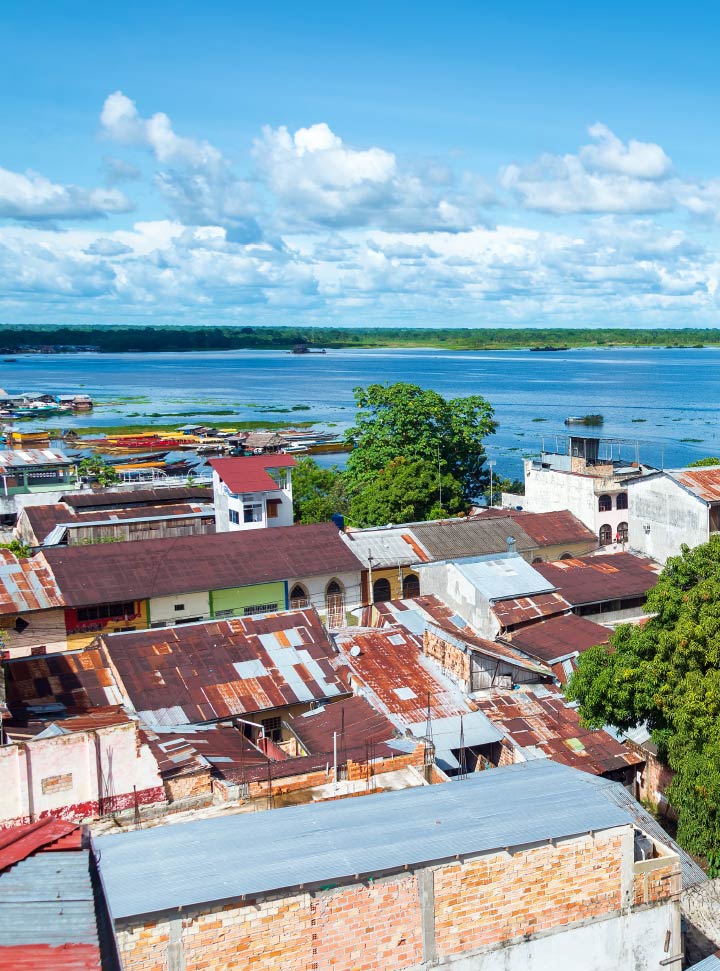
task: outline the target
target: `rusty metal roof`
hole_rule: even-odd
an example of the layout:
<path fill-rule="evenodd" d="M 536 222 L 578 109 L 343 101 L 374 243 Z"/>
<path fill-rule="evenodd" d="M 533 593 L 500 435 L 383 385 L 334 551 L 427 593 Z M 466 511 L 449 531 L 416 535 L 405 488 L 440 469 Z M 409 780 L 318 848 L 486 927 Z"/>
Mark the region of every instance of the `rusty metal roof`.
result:
<path fill-rule="evenodd" d="M 287 720 L 290 727 L 309 755 L 321 755 L 325 759 L 333 754 L 334 733 L 337 733 L 341 755 L 347 758 L 367 758 L 366 746 L 372 747 L 376 757 L 395 754 L 385 743 L 396 735 L 396 729 L 386 716 L 372 707 L 365 698 L 353 696 Z"/>
<path fill-rule="evenodd" d="M 81 830 L 79 824 L 53 818 L 47 818 L 36 822 L 14 827 L 0 831 L 0 872 L 40 850 L 47 849 L 62 840 L 64 849 L 81 847 Z"/>
<path fill-rule="evenodd" d="M 22 945 L 0 946 L 0 968 L 15 971 L 85 971 L 101 971 L 101 959 L 99 949 L 93 944 L 69 943 L 54 945 L 34 943 L 30 945 Z"/>
<path fill-rule="evenodd" d="M 574 652 L 581 653 L 593 646 L 607 642 L 610 633 L 608 629 L 585 618 L 569 613 L 530 624 L 510 634 L 512 644 L 549 664 Z"/>
<path fill-rule="evenodd" d="M 335 633 L 335 640 L 343 656 L 335 665 L 339 673 L 352 672 L 348 680 L 364 685 L 370 695 L 372 704 L 391 718 L 396 724 L 407 725 L 425 721 L 429 707 L 433 719 L 469 713 L 470 708 L 459 690 L 440 674 L 423 654 L 421 648 L 421 639 L 400 626 L 385 626 L 380 628 L 348 628 Z"/>
<path fill-rule="evenodd" d="M 210 721 L 336 697 L 346 692 L 330 663 L 336 652 L 316 612 L 311 608 L 287 612 L 178 625 L 173 627 L 104 635 L 100 638 L 128 701 L 150 728 Z"/>
<path fill-rule="evenodd" d="M 525 531 L 520 524 L 510 517 L 500 519 L 476 517 L 467 519 L 442 521 L 413 524 L 409 531 L 426 551 L 432 560 L 454 559 L 471 556 L 502 553 L 508 550 L 508 538 L 515 540 L 514 549 L 519 552 L 537 549 L 538 545 Z"/>
<path fill-rule="evenodd" d="M 13 614 L 64 606 L 62 596 L 47 562 L 41 554 L 26 558 L 19 558 L 7 549 L 0 549 L 0 614 Z"/>
<path fill-rule="evenodd" d="M 462 617 L 457 614 L 443 601 L 435 595 L 422 595 L 417 597 L 376 603 L 363 609 L 363 621 L 369 621 L 372 616 L 376 616 L 378 625 L 395 624 L 404 627 L 412 633 L 421 636 L 428 623 L 433 622 L 473 633 L 473 630 Z M 368 622 L 364 626 L 373 626 Z"/>
<path fill-rule="evenodd" d="M 96 509 L 80 512 L 67 504 L 62 502 L 50 504 L 25 507 L 21 515 L 25 516 L 34 535 L 37 545 L 42 544 L 57 526 L 66 526 L 74 528 L 92 525 L 100 525 L 128 521 L 139 522 L 161 520 L 192 515 L 203 512 L 215 518 L 211 507 L 189 502 L 149 506 L 109 509 Z"/>
<path fill-rule="evenodd" d="M 11 473 L 18 469 L 25 469 L 49 466 L 55 467 L 59 466 L 70 466 L 74 464 L 74 460 L 56 450 L 48 449 L 22 449 L 0 450 L 0 474 Z"/>
<path fill-rule="evenodd" d="M 222 533 L 82 546 L 49 548 L 44 553 L 67 605 L 76 606 L 143 599 L 158 596 L 223 589 L 272 581 L 298 579 L 312 576 L 360 572 L 361 564 L 341 538 L 333 522 L 275 528 L 258 531 Z"/>
<path fill-rule="evenodd" d="M 650 560 L 628 553 L 621 552 L 614 554 L 589 556 L 536 564 L 534 568 L 556 587 L 561 595 L 574 606 L 642 596 L 656 585 L 660 568 Z"/>
<path fill-rule="evenodd" d="M 568 510 L 541 512 L 536 513 L 520 510 L 492 507 L 474 514 L 479 518 L 493 518 L 497 519 L 510 518 L 518 522 L 539 548 L 560 545 L 571 545 L 576 543 L 585 542 L 597 547 L 597 536 Z"/>
<path fill-rule="evenodd" d="M 583 727 L 576 709 L 568 705 L 559 689 L 545 685 L 534 689 L 530 686 L 519 690 L 491 689 L 476 696 L 475 700 L 481 710 L 501 729 L 522 758 L 533 759 L 546 757 L 571 767 L 597 775 L 601 775 L 644 762 L 643 758 L 624 746 L 603 730 L 592 731 Z"/>
<path fill-rule="evenodd" d="M 213 502 L 213 491 L 211 487 L 195 486 L 168 486 L 146 489 L 122 489 L 90 490 L 78 493 L 69 493 L 62 496 L 61 501 L 77 509 L 104 507 L 124 507 L 193 501 L 208 503 Z"/>
<path fill-rule="evenodd" d="M 708 502 L 715 502 L 720 501 L 720 466 L 679 470 L 668 473 L 669 475 L 700 498 Z"/>
<path fill-rule="evenodd" d="M 298 464 L 291 454 L 279 453 L 274 455 L 265 455 L 211 459 L 208 463 L 232 493 L 279 491 L 280 487 L 271 476 L 267 470 L 279 468 L 292 468 Z"/>
<path fill-rule="evenodd" d="M 491 608 L 501 626 L 505 628 L 553 615 L 562 613 L 570 609 L 570 603 L 559 593 L 553 592 L 551 593 L 541 593 L 531 596 L 506 599 L 495 601 Z"/>
<path fill-rule="evenodd" d="M 459 645 L 464 645 L 470 650 L 478 654 L 494 659 L 502 659 L 519 668 L 531 671 L 540 677 L 552 677 L 550 669 L 543 663 L 537 662 L 518 652 L 511 646 L 501 642 L 488 640 L 468 631 L 462 631 L 444 624 L 430 622 L 427 629 L 442 638 L 450 638 L 450 643 L 454 642 Z"/>
<path fill-rule="evenodd" d="M 122 700 L 110 672 L 100 651 L 96 648 L 89 648 L 81 651 L 57 653 L 42 656 L 16 659 L 6 662 L 7 704 L 14 714 L 30 708 L 38 710 L 52 705 L 55 715 L 64 708 L 69 712 L 85 712 L 92 708 L 118 705 Z"/>

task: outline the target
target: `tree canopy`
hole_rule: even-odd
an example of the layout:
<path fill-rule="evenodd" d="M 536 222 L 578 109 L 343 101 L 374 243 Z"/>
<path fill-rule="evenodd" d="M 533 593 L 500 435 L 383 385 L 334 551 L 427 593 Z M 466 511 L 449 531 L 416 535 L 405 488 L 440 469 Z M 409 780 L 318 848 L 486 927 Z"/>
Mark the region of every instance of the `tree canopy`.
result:
<path fill-rule="evenodd" d="M 461 483 L 447 472 L 440 471 L 435 463 L 420 459 L 410 460 L 400 457 L 391 461 L 354 495 L 350 504 L 350 519 L 354 525 L 367 526 L 411 522 L 444 517 L 461 512 L 464 506 Z"/>
<path fill-rule="evenodd" d="M 365 487 L 392 461 L 401 458 L 408 462 L 440 463 L 441 469 L 461 484 L 463 498 L 468 502 L 480 496 L 488 480 L 485 459 L 484 438 L 495 431 L 492 407 L 481 395 L 474 395 L 464 398 L 446 399 L 437 392 L 412 384 L 400 382 L 390 385 L 374 384 L 354 391 L 358 412 L 355 425 L 347 431 L 346 440 L 353 448 L 347 463 L 346 476 L 350 490 L 358 491 Z"/>
<path fill-rule="evenodd" d="M 716 457 L 705 457 L 694 461 L 688 464 L 688 467 L 700 467 L 720 465 L 720 458 Z"/>
<path fill-rule="evenodd" d="M 646 721 L 661 757 L 666 760 L 675 774 L 667 797 L 678 813 L 678 841 L 692 852 L 711 858 L 720 850 L 720 537 L 714 536 L 710 542 L 668 560 L 656 586 L 647 597 L 646 611 L 657 614 L 642 626 L 621 625 L 611 637 L 609 646 L 597 646 L 579 656 L 578 669 L 565 689 L 568 697 L 579 702 L 582 721 L 594 728 L 607 723 L 626 730 Z"/>
<path fill-rule="evenodd" d="M 334 513 L 345 514 L 349 511 L 344 478 L 337 466 L 323 468 L 310 457 L 302 457 L 292 471 L 294 518 L 298 523 L 315 523 L 328 521 Z"/>

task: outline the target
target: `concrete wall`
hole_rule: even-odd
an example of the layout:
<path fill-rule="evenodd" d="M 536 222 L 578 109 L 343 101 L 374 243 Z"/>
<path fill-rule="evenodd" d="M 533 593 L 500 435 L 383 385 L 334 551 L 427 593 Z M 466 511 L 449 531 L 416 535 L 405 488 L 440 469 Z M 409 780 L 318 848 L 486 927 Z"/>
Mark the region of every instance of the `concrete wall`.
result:
<path fill-rule="evenodd" d="M 140 804 L 166 801 L 155 759 L 146 744 L 140 744 L 135 721 L 114 726 L 7 745 L 0 747 L 0 828 L 36 820 L 48 816 L 79 820 L 131 807 L 135 804 L 135 786 Z"/>
<path fill-rule="evenodd" d="M 289 579 L 287 585 L 289 593 L 297 583 L 301 585 L 307 592 L 311 604 L 317 611 L 323 620 L 327 619 L 326 593 L 328 585 L 334 580 L 338 582 L 343 590 L 344 608 L 345 614 L 349 611 L 356 610 L 362 605 L 361 586 L 361 573 L 359 568 L 358 571 L 352 573 L 330 574 L 322 575 L 309 578 L 297 578 Z"/>
<path fill-rule="evenodd" d="M 500 627 L 489 602 L 471 582 L 450 563 L 446 562 L 424 564 L 419 571 L 421 595 L 436 595 L 461 616 L 483 637 L 493 641 L 500 631 Z"/>
<path fill-rule="evenodd" d="M 285 472 L 285 487 L 275 491 L 238 494 L 232 493 L 222 481 L 216 471 L 213 472 L 213 488 L 217 531 L 242 531 L 280 526 L 288 526 L 293 524 L 293 509 L 291 475 L 289 470 L 277 470 L 281 474 Z M 246 501 L 258 502 L 261 506 L 261 518 L 256 522 L 244 522 L 243 506 Z M 269 506 L 279 499 L 274 517 L 269 514 Z M 230 520 L 230 509 L 238 514 L 239 523 L 235 523 Z"/>
<path fill-rule="evenodd" d="M 188 619 L 210 617 L 210 596 L 208 592 L 194 592 L 150 599 L 148 606 L 150 624 L 170 623 Z"/>
<path fill-rule="evenodd" d="M 709 508 L 703 501 L 688 492 L 668 476 L 658 475 L 633 481 L 629 486 L 629 518 L 630 528 L 629 543 L 631 548 L 662 563 L 669 557 L 680 554 L 682 543 L 693 547 L 709 541 Z"/>
<path fill-rule="evenodd" d="M 62 651 L 67 648 L 67 638 L 65 620 L 65 612 L 63 608 L 50 609 L 18 614 L 3 615 L 0 619 L 0 652 L 6 652 L 10 658 L 23 657 L 31 654 L 33 649 L 44 647 L 48 653 Z M 19 617 L 29 625 L 20 633 L 15 632 L 15 624 Z"/>
<path fill-rule="evenodd" d="M 558 971 L 559 967 L 598 971 L 657 969 L 662 961 L 681 952 L 679 902 L 679 861 L 675 855 L 634 865 L 631 825 L 551 843 L 513 848 L 509 851 L 487 853 L 435 865 L 423 865 L 398 874 L 379 872 L 362 881 L 344 881 L 329 888 L 261 895 L 248 901 L 230 901 L 222 907 L 191 908 L 149 919 L 115 921 L 116 933 L 124 971 L 166 968 L 171 971 L 277 971 L 393 971 L 439 967 L 470 971 Z"/>
<path fill-rule="evenodd" d="M 282 610 L 286 609 L 286 584 L 282 581 L 260 584 L 251 586 L 212 591 L 210 597 L 212 616 L 225 615 L 225 611 L 231 611 L 233 616 L 243 616 L 245 609 L 267 604 L 278 604 L 277 609 Z"/>

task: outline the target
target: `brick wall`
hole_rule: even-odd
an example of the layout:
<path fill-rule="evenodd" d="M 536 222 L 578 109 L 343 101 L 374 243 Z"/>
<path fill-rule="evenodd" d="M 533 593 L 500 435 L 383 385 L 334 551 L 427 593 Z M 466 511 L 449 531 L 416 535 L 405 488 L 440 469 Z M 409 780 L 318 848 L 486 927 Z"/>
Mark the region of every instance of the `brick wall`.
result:
<path fill-rule="evenodd" d="M 395 971 L 456 957 L 476 949 L 503 946 L 545 932 L 562 931 L 597 920 L 620 916 L 627 879 L 631 879 L 635 902 L 640 907 L 670 899 L 679 882 L 679 863 L 673 856 L 632 864 L 623 881 L 623 860 L 628 868 L 627 852 L 632 830 L 626 827 L 511 852 L 496 852 L 462 862 L 453 862 L 307 892 L 295 891 L 179 914 L 173 919 L 145 923 L 119 922 L 116 929 L 124 971 L 152 971 L 182 967 L 189 971 Z M 176 964 L 173 947 L 184 950 L 184 964 Z"/>
<path fill-rule="evenodd" d="M 431 630 L 426 629 L 423 638 L 423 647 L 424 653 L 438 662 L 444 670 L 455 680 L 469 687 L 471 678 L 470 659 L 469 655 L 450 642 L 440 637 Z"/>

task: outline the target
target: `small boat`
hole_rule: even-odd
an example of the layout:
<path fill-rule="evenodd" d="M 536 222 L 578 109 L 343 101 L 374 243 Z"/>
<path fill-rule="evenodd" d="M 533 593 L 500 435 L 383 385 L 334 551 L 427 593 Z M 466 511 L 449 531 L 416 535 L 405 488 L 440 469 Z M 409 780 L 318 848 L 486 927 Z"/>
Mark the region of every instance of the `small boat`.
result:
<path fill-rule="evenodd" d="M 15 363 L 17 362 L 17 358 L 3 358 L 3 363 Z"/>

